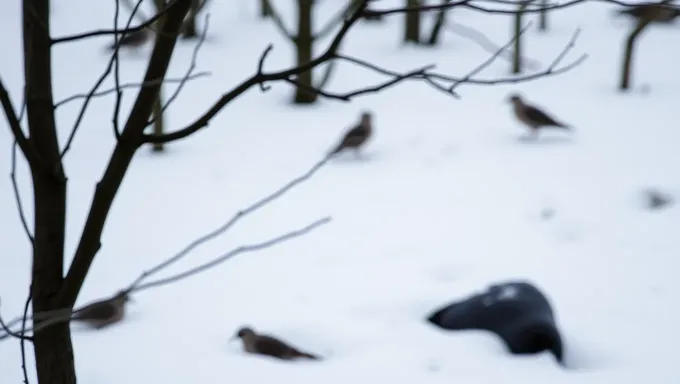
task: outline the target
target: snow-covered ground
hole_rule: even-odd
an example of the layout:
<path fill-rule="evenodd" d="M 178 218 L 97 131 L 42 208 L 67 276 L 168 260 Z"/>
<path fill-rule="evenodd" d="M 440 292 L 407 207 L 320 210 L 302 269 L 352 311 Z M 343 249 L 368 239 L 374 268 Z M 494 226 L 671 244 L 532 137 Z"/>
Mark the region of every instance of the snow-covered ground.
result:
<path fill-rule="evenodd" d="M 145 147 L 136 156 L 107 222 L 102 245 L 79 299 L 81 305 L 128 285 L 138 274 L 226 220 L 238 210 L 309 168 L 330 148 L 364 108 L 376 115 L 376 132 L 363 161 L 347 156 L 332 161 L 308 182 L 242 222 L 230 232 L 199 249 L 166 272 L 181 271 L 239 245 L 262 240 L 330 214 L 334 221 L 305 237 L 260 252 L 241 256 L 200 275 L 136 295 L 128 321 L 96 333 L 74 326 L 74 345 L 79 382 L 99 384 L 230 382 L 345 383 L 369 380 L 388 383 L 680 383 L 677 371 L 680 313 L 673 304 L 680 285 L 678 260 L 680 212 L 677 208 L 647 211 L 641 191 L 653 185 L 680 196 L 677 108 L 680 97 L 680 53 L 669 44 L 678 40 L 679 25 L 650 27 L 640 40 L 634 65 L 634 90 L 627 95 L 616 92 L 623 42 L 630 22 L 612 17 L 612 5 L 584 4 L 551 15 L 549 32 L 529 31 L 525 37 L 525 55 L 547 66 L 579 26 L 582 36 L 566 61 L 586 52 L 590 57 L 583 65 L 563 75 L 524 84 L 487 87 L 462 85 L 460 101 L 413 80 L 349 103 L 325 101 L 311 107 L 291 107 L 292 88 L 280 82 L 264 95 L 256 87 L 227 107 L 207 128 L 158 156 Z M 528 278 L 549 294 L 566 341 L 569 370 L 559 368 L 548 354 L 512 358 L 495 337 L 481 332 L 452 333 L 434 329 L 422 320 L 439 305 L 480 290 L 493 281 Z M 254 0 L 212 1 L 209 36 L 199 56 L 197 70 L 211 70 L 212 76 L 190 82 L 167 114 L 169 129 L 180 129 L 205 110 L 217 97 L 254 72 L 260 54 L 269 42 L 276 46 L 267 63 L 269 70 L 291 65 L 294 51 L 269 22 L 258 20 Z M 442 74 L 463 75 L 488 56 L 488 52 L 464 38 L 448 32 L 439 48 L 402 47 L 400 43 L 403 16 L 396 15 L 382 25 L 357 24 L 341 48 L 344 52 L 399 71 L 434 63 Z M 65 165 L 69 180 L 67 253 L 72 256 L 94 188 L 114 143 L 111 125 L 112 97 L 93 100 Z M 0 189 L 1 228 L 0 291 L 4 318 L 20 314 L 29 283 L 30 256 L 7 175 Z M 105 37 L 54 48 L 55 99 L 87 91 L 106 64 Z M 242 353 L 240 343 L 228 340 L 245 323 L 325 357 L 323 362 L 284 363 Z M 2 7 L 0 75 L 18 104 L 22 85 L 20 2 L 10 2 Z M 75 0 L 53 3 L 53 34 L 62 35 L 111 25 L 113 2 Z M 519 140 L 526 132 L 511 116 L 506 94 L 515 91 L 576 128 L 573 135 L 552 131 L 533 143 Z M 510 37 L 511 17 L 455 10 L 450 19 L 480 30 L 500 46 Z M 0 383 L 20 383 L 21 375 L 18 341 L 0 341 Z M 342 63 L 338 67 L 330 89 L 347 89 L 383 79 L 380 75 Z M 125 82 L 140 81 L 148 46 L 142 55 L 126 54 L 121 72 Z M 172 64 L 170 76 L 181 77 L 190 62 L 193 43 L 181 42 Z M 81 104 L 73 102 L 58 109 L 60 139 L 63 143 Z M 9 175 L 11 136 L 2 119 L 0 174 Z M 18 176 L 28 213 L 32 215 L 30 178 L 23 163 Z M 501 59 L 479 75 L 486 78 L 509 75 L 509 63 Z M 290 27 L 294 25 L 293 0 L 275 1 Z M 339 6 L 339 1 L 321 1 L 316 26 Z M 550 221 L 540 218 L 546 208 L 556 211 Z M 127 92 L 123 112 L 132 104 L 134 92 Z M 403 1 L 383 0 L 376 7 L 399 5 Z"/>

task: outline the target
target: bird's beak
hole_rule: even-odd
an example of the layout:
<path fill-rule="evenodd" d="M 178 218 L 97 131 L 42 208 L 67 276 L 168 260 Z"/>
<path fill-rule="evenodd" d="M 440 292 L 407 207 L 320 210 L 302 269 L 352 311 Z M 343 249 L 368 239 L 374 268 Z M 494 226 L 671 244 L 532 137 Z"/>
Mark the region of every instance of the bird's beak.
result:
<path fill-rule="evenodd" d="M 230 342 L 234 341 L 238 339 L 238 335 L 233 335 L 229 340 Z"/>

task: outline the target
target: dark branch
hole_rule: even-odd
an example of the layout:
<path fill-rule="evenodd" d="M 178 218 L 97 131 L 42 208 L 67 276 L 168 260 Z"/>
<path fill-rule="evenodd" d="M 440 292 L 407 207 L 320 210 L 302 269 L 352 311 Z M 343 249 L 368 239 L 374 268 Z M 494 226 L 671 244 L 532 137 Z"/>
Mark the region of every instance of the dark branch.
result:
<path fill-rule="evenodd" d="M 519 2 L 504 0 L 460 0 L 442 4 L 424 5 L 416 7 L 400 7 L 381 10 L 371 10 L 371 15 L 384 16 L 392 14 L 400 14 L 414 12 L 426 12 L 450 9 L 457 7 L 463 7 L 490 14 L 516 14 L 516 7 Z M 626 7 L 633 7 L 639 5 L 639 3 L 629 3 L 616 0 L 571 0 L 563 3 L 554 3 L 543 6 L 531 6 L 522 11 L 525 13 L 537 13 L 562 9 L 574 6 L 582 3 L 595 1 L 603 3 L 620 5 Z M 499 5 L 506 5 L 509 9 L 491 8 L 476 4 L 485 3 Z"/>
<path fill-rule="evenodd" d="M 161 83 L 166 84 L 171 84 L 184 82 L 212 75 L 211 71 L 202 71 L 192 74 L 187 77 L 178 78 L 158 79 L 146 82 L 138 83 L 127 83 L 121 84 L 116 88 L 115 86 L 106 90 L 97 92 L 92 95 L 92 97 L 101 97 L 115 93 L 120 90 L 133 89 L 154 85 Z M 55 108 L 60 107 L 72 101 L 87 98 L 88 94 L 83 93 L 70 96 L 56 103 Z"/>
<path fill-rule="evenodd" d="M 331 221 L 331 217 L 325 217 L 303 227 L 289 232 L 259 243 L 241 246 L 218 257 L 209 262 L 181 273 L 162 279 L 143 284 L 137 286 L 133 291 L 137 292 L 146 289 L 160 286 L 172 283 L 191 276 L 214 267 L 233 257 L 243 253 L 252 252 L 268 248 L 291 239 L 302 236 Z"/>
<path fill-rule="evenodd" d="M 376 85 L 362 88 L 357 90 L 345 93 L 335 93 L 305 85 L 289 77 L 285 81 L 296 86 L 304 89 L 308 91 L 313 92 L 330 99 L 334 99 L 344 101 L 349 101 L 354 97 L 365 94 L 378 92 L 406 79 L 417 78 L 427 76 L 427 71 L 435 67 L 434 65 L 429 65 L 422 68 L 411 71 L 404 74 L 394 74 L 392 79 Z"/>
<path fill-rule="evenodd" d="M 24 384 L 29 384 L 26 362 L 26 352 L 25 343 L 26 339 L 24 338 L 26 333 L 26 328 L 27 316 L 29 308 L 30 303 L 32 299 L 32 284 L 31 284 L 24 307 L 23 317 L 21 330 L 20 334 L 22 337 L 20 340 L 20 349 L 22 364 L 21 363 L 22 372 L 24 379 Z"/>
<path fill-rule="evenodd" d="M 112 119 L 113 130 L 116 140 L 119 140 L 120 134 L 119 113 L 123 95 L 123 91 L 120 86 L 120 58 L 119 53 L 121 44 L 126 34 L 123 34 L 114 45 L 113 59 L 114 61 L 114 87 L 116 96 L 115 101 Z M 115 4 L 114 21 L 113 20 L 114 30 L 118 30 L 118 19 L 120 8 L 120 0 L 116 0 Z M 133 16 L 136 14 L 141 1 L 139 1 L 132 11 Z M 94 93 L 88 97 L 94 97 Z"/>
<path fill-rule="evenodd" d="M 317 40 L 325 37 L 332 32 L 335 28 L 339 26 L 344 19 L 352 10 L 354 6 L 355 2 L 351 0 L 349 0 L 348 5 L 338 10 L 336 14 L 334 14 L 318 32 L 313 36 L 313 40 Z"/>
<path fill-rule="evenodd" d="M 151 26 L 168 12 L 176 4 L 183 1 L 192 1 L 190 0 L 172 0 L 165 8 L 162 12 L 159 12 L 155 15 L 139 25 L 134 27 L 130 27 L 129 24 L 123 29 L 103 29 L 62 37 L 52 39 L 52 44 L 56 44 L 80 40 L 100 36 L 113 35 L 117 37 L 122 33 L 128 34 L 140 31 Z M 130 21 L 131 22 L 141 4 L 139 0 L 132 13 Z"/>
<path fill-rule="evenodd" d="M 19 215 L 24 231 L 30 242 L 33 247 L 34 244 L 34 238 L 29 228 L 27 219 L 24 210 L 23 203 L 19 189 L 16 177 L 17 152 L 16 149 L 17 145 L 17 141 L 15 140 L 12 146 L 11 164 L 11 168 L 10 177 L 15 197 L 15 199 Z"/>
<path fill-rule="evenodd" d="M 272 73 L 265 73 L 261 71 L 265 58 L 270 52 L 272 48 L 271 45 L 266 48 L 260 59 L 260 63 L 258 72 L 224 95 L 209 108 L 209 110 L 188 126 L 184 128 L 174 132 L 159 136 L 153 135 L 144 135 L 144 142 L 149 143 L 166 143 L 184 138 L 207 126 L 213 117 L 217 115 L 226 105 L 255 85 L 261 84 L 272 81 L 280 81 L 289 79 L 290 77 L 310 70 L 321 64 L 334 58 L 342 41 L 349 31 L 352 26 L 360 17 L 368 2 L 364 1 L 351 16 L 351 17 L 344 21 L 342 26 L 324 53 L 318 57 L 303 65 Z"/>
<path fill-rule="evenodd" d="M 4 338 L 8 335 L 21 340 L 25 340 L 32 341 L 32 337 L 26 336 L 24 336 L 21 332 L 19 333 L 12 331 L 9 327 L 4 321 L 1 315 L 0 316 L 0 328 L 4 330 L 6 333 L 6 335 L 0 336 L 0 340 Z"/>
<path fill-rule="evenodd" d="M 222 225 L 214 230 L 194 240 L 179 252 L 168 259 L 141 274 L 127 289 L 129 291 L 135 290 L 138 285 L 145 279 L 174 263 L 178 261 L 194 249 L 206 242 L 211 240 L 224 233 L 234 226 L 240 220 L 266 206 L 270 203 L 280 198 L 293 188 L 307 181 L 320 169 L 327 163 L 328 158 L 324 158 L 303 174 L 291 180 L 277 190 L 238 212 L 226 222 Z"/>
<path fill-rule="evenodd" d="M 39 165 L 39 155 L 21 128 L 20 120 L 17 116 L 13 104 L 1 78 L 0 79 L 0 103 L 2 106 L 9 126 L 16 141 L 27 160 L 31 166 Z"/>

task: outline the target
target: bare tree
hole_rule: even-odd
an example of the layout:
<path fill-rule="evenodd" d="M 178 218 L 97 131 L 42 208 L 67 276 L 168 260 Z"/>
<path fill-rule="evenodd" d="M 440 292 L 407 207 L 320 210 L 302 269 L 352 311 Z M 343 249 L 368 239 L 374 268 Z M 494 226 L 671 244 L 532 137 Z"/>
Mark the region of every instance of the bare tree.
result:
<path fill-rule="evenodd" d="M 182 35 L 183 38 L 188 39 L 198 38 L 199 36 L 196 19 L 197 19 L 200 10 L 207 0 L 192 0 L 191 8 L 186 18 L 185 22 L 183 26 Z M 158 0 L 156 0 L 157 6 L 158 8 Z"/>
<path fill-rule="evenodd" d="M 434 73 L 432 64 L 402 74 L 378 67 L 360 59 L 340 54 L 339 47 L 351 28 L 363 15 L 368 3 L 364 0 L 350 17 L 342 19 L 332 40 L 324 52 L 298 65 L 275 72 L 266 72 L 264 68 L 267 56 L 274 46 L 267 47 L 262 54 L 254 74 L 226 92 L 191 123 L 178 130 L 161 134 L 145 134 L 163 83 L 168 82 L 167 71 L 179 36 L 194 0 L 169 0 L 158 13 L 138 25 L 130 27 L 143 0 L 137 2 L 124 28 L 118 28 L 119 5 L 117 1 L 113 29 L 103 29 L 60 37 L 51 37 L 49 0 L 23 0 L 24 85 L 24 104 L 19 115 L 8 92 L 0 80 L 0 102 L 16 144 L 29 166 L 32 179 L 34 211 L 32 233 L 24 214 L 18 189 L 14 183 L 17 204 L 32 250 L 32 266 L 30 300 L 34 314 L 65 310 L 71 314 L 93 261 L 101 246 L 101 236 L 114 200 L 135 154 L 142 145 L 168 143 L 189 137 L 205 127 L 224 108 L 252 87 L 259 86 L 262 91 L 268 90 L 271 82 L 284 82 L 328 98 L 346 101 L 360 95 L 377 92 L 403 81 L 420 80 L 448 95 L 457 96 L 456 89 L 463 84 L 489 85 L 527 81 L 562 73 L 581 63 L 584 57 L 561 68 L 557 67 L 573 44 L 573 39 L 545 71 L 521 77 L 494 79 L 481 79 L 476 76 L 511 45 L 511 41 L 463 77 L 457 78 Z M 102 176 L 96 184 L 90 207 L 71 262 L 65 270 L 65 251 L 67 176 L 62 162 L 74 142 L 85 111 L 93 97 L 113 95 L 112 135 L 117 140 Z M 114 36 L 119 38 L 106 69 L 87 94 L 72 96 L 55 104 L 52 90 L 51 50 L 59 44 L 74 43 L 96 36 Z M 38 381 L 43 384 L 74 384 L 76 380 L 69 322 L 61 322 L 34 333 L 30 339 L 33 343 Z M 122 93 L 130 87 L 119 82 L 118 50 L 123 37 L 150 27 L 158 22 L 156 36 L 143 79 L 138 85 L 134 102 L 125 119 L 119 118 Z M 388 79 L 379 83 L 343 92 L 332 92 L 301 83 L 300 76 L 323 64 L 341 60 L 384 74 Z M 57 124 L 54 111 L 60 104 L 82 100 L 81 110 L 63 147 L 57 139 Z M 240 252 L 257 249 L 303 232 L 304 228 L 262 243 L 241 247 Z M 193 76 L 194 61 L 173 95 L 169 97 L 162 109 L 168 108 L 184 83 Z M 100 85 L 114 73 L 115 89 L 100 92 Z M 382 16 L 414 11 L 408 8 L 372 12 Z M 179 276 L 160 280 L 183 278 L 211 266 L 200 266 Z M 213 265 L 231 257 L 232 253 L 213 260 Z M 449 4 L 472 7 L 467 1 Z M 16 334 L 23 340 L 27 339 L 23 329 Z M 439 9 L 432 6 L 422 6 L 422 10 Z M 22 127 L 24 109 L 26 116 L 26 128 Z M 39 326 L 34 318 L 33 327 Z M 499 9 L 497 13 L 510 13 Z"/>
<path fill-rule="evenodd" d="M 404 25 L 404 34 L 403 41 L 407 43 L 411 42 L 419 45 L 420 41 L 421 17 L 421 13 L 419 10 L 421 0 L 406 0 L 406 7 L 409 11 L 405 12 Z"/>

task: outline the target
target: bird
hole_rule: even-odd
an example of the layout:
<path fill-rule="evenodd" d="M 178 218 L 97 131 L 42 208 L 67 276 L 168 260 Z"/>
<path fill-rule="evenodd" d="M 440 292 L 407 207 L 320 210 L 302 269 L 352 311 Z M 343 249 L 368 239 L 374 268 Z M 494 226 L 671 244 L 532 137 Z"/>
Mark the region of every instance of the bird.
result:
<path fill-rule="evenodd" d="M 640 20 L 650 17 L 652 22 L 663 23 L 670 23 L 680 16 L 680 10 L 672 5 L 670 1 L 664 1 L 657 3 L 645 3 L 617 10 L 618 15 L 625 15 Z"/>
<path fill-rule="evenodd" d="M 257 334 L 251 327 L 242 326 L 232 338 L 233 339 L 239 338 L 242 340 L 244 349 L 247 353 L 264 355 L 284 360 L 293 360 L 297 358 L 305 358 L 313 360 L 320 360 L 320 357 L 306 352 L 301 351 L 271 336 L 262 334 Z"/>
<path fill-rule="evenodd" d="M 554 119 L 539 109 L 531 105 L 525 103 L 519 95 L 514 93 L 509 96 L 508 100 L 513 104 L 513 111 L 517 119 L 529 127 L 533 135 L 536 135 L 540 129 L 551 127 L 555 127 L 567 130 L 571 130 L 571 127 Z"/>
<path fill-rule="evenodd" d="M 108 46 L 108 50 L 115 50 L 117 42 L 121 47 L 127 46 L 135 48 L 140 46 L 144 44 L 148 39 L 150 37 L 150 33 L 145 29 L 141 30 L 127 33 L 119 40 L 115 42 Z"/>
<path fill-rule="evenodd" d="M 370 112 L 364 111 L 361 115 L 359 123 L 357 124 L 349 130 L 338 144 L 327 156 L 332 156 L 346 149 L 354 149 L 356 155 L 358 156 L 360 150 L 371 137 L 373 132 L 372 121 L 372 115 Z"/>
<path fill-rule="evenodd" d="M 70 320 L 82 322 L 96 329 L 100 329 L 119 322 L 125 318 L 125 306 L 127 302 L 131 301 L 128 290 L 122 290 L 115 295 L 108 299 L 94 302 L 84 307 L 73 312 Z"/>

